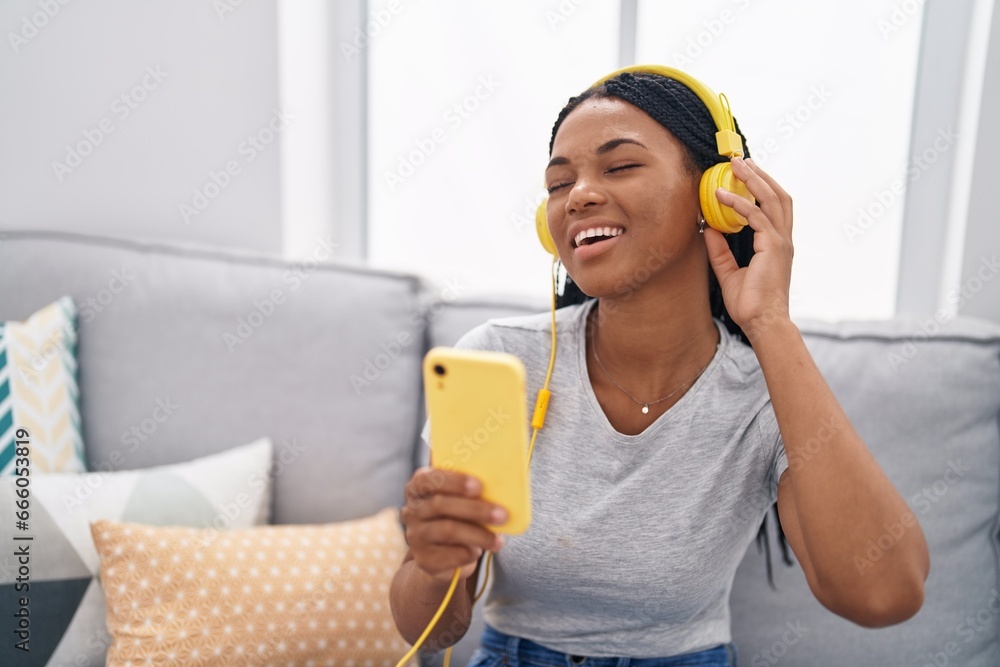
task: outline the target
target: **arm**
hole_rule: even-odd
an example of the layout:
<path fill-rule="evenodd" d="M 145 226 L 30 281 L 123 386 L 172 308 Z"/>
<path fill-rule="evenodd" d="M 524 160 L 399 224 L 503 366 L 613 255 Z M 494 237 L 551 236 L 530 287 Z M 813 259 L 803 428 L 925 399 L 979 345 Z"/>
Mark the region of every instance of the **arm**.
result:
<path fill-rule="evenodd" d="M 719 280 L 727 310 L 750 339 L 764 375 L 790 466 L 778 482 L 778 504 L 783 530 L 802 566 L 815 597 L 830 610 L 868 628 L 896 624 L 916 614 L 923 602 L 923 585 L 930 567 L 926 542 L 919 523 L 858 436 L 812 359 L 799 332 L 790 319 L 788 310 L 792 255 L 792 199 L 775 181 L 751 160 L 732 159 L 733 176 L 744 182 L 759 206 L 719 188 L 718 200 L 746 218 L 754 233 L 754 255 L 747 267 L 739 267 L 723 235 L 710 227 L 703 231 L 709 260 Z M 867 557 L 874 543 L 879 557 Z"/>
<path fill-rule="evenodd" d="M 865 627 L 878 627 L 899 623 L 913 616 L 923 604 L 923 584 L 929 572 L 929 554 L 920 524 L 859 437 L 813 361 L 797 328 L 788 320 L 778 320 L 758 329 L 752 342 L 765 377 L 790 466 L 779 481 L 778 504 L 783 531 L 802 566 L 813 594 L 828 609 Z"/>
<path fill-rule="evenodd" d="M 433 578 L 416 565 L 409 547 L 403 562 L 393 579 L 390 590 L 390 605 L 396 625 L 404 639 L 412 646 L 422 634 L 444 599 L 450 584 Z M 432 650 L 442 650 L 460 641 L 468 631 L 472 616 L 472 601 L 475 595 L 475 588 L 482 562 L 482 555 L 472 575 L 459 583 L 449 604 L 422 646 Z"/>

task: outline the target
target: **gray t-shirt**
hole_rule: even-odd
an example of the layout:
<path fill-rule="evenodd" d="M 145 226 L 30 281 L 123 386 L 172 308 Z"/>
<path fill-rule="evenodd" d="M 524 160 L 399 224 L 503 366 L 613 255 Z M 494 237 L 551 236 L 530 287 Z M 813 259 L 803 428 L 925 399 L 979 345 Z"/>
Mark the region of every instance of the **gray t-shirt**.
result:
<path fill-rule="evenodd" d="M 678 402 L 639 435 L 624 435 L 613 429 L 596 398 L 586 370 L 584 322 L 596 299 L 585 303 L 557 310 L 557 355 L 549 388 L 552 393 L 544 427 L 538 434 L 530 462 L 533 523 L 523 535 L 507 535 L 505 545 L 493 558 L 484 612 L 485 621 L 502 632 L 527 638 L 557 651 L 596 657 L 661 657 L 687 653 L 731 641 L 729 595 L 737 567 L 776 496 L 778 480 L 788 463 L 762 372 L 753 350 L 715 321 L 722 339 L 709 366 Z M 551 313 L 492 319 L 466 333 L 454 347 L 508 352 L 525 364 L 529 420 L 548 366 L 551 342 Z M 429 422 L 424 425 L 423 439 L 428 442 Z"/>

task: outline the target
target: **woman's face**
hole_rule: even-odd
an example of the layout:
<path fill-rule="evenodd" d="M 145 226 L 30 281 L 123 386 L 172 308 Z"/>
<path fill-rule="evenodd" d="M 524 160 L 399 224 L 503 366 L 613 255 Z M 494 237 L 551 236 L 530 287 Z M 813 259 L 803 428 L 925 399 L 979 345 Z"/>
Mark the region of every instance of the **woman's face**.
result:
<path fill-rule="evenodd" d="M 547 208 L 548 226 L 563 264 L 573 281 L 589 296 L 617 296 L 653 283 L 682 267 L 703 271 L 708 257 L 697 226 L 700 216 L 698 189 L 700 175 L 691 173 L 686 165 L 684 147 L 676 137 L 640 109 L 618 98 L 589 98 L 567 116 L 557 132 L 545 180 L 549 193 Z M 600 227 L 600 235 L 578 243 L 578 232 Z M 601 241 L 609 226 L 614 236 Z"/>

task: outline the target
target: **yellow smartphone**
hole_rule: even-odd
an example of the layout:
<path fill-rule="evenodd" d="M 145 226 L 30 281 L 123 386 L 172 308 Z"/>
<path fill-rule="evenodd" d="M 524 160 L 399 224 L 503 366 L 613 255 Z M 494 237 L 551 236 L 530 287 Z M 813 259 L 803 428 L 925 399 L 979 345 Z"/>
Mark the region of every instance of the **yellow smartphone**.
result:
<path fill-rule="evenodd" d="M 477 477 L 484 484 L 480 497 L 507 509 L 509 517 L 505 524 L 482 524 L 495 533 L 518 534 L 525 532 L 531 521 L 530 481 L 528 466 L 528 428 L 524 366 L 518 357 L 507 353 L 437 346 L 428 351 L 423 360 L 424 387 L 429 421 L 430 466 L 457 471 Z"/>

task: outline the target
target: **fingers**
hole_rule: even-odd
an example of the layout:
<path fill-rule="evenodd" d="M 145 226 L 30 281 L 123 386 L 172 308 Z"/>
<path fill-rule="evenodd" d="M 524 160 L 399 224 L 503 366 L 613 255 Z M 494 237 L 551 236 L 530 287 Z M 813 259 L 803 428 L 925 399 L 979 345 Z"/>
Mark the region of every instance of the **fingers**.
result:
<path fill-rule="evenodd" d="M 717 199 L 723 204 L 732 208 L 738 213 L 747 219 L 749 226 L 756 231 L 771 231 L 774 229 L 765 211 L 744 198 L 736 195 L 722 188 L 716 190 Z"/>
<path fill-rule="evenodd" d="M 408 537 L 417 543 L 426 547 L 431 545 L 448 546 L 477 547 L 483 550 L 497 551 L 503 543 L 502 537 L 479 525 L 457 520 L 443 518 L 434 520 L 415 522 L 407 531 Z"/>
<path fill-rule="evenodd" d="M 474 476 L 453 471 L 424 467 L 417 470 L 405 488 L 406 503 L 411 509 L 418 510 L 426 504 L 431 503 L 431 509 L 420 515 L 425 518 L 429 518 L 443 512 L 447 499 L 478 499 L 482 491 L 482 482 Z M 499 506 L 482 501 L 478 503 L 459 502 L 454 505 L 457 511 L 463 512 L 457 517 L 483 523 L 505 523 L 506 515 L 498 520 L 490 516 L 490 511 L 494 509 L 505 510 Z"/>
<path fill-rule="evenodd" d="M 756 162 L 749 158 L 741 161 L 744 166 L 748 166 L 752 172 L 760 178 L 776 196 L 783 215 L 777 218 L 773 217 L 770 218 L 771 222 L 777 227 L 791 236 L 793 216 L 793 202 L 791 197 L 780 185 L 775 179 L 761 168 Z"/>
<path fill-rule="evenodd" d="M 778 195 L 768 182 L 741 158 L 733 158 L 731 161 L 732 171 L 735 176 L 746 184 L 747 188 L 759 204 L 759 211 L 763 212 L 767 227 L 773 228 L 775 221 L 782 221 L 785 213 Z M 749 220 L 749 217 L 734 206 L 732 207 Z M 752 225 L 754 229 L 758 231 L 758 226 Z M 751 204 L 754 208 L 758 207 Z"/>
<path fill-rule="evenodd" d="M 450 518 L 485 525 L 499 525 L 505 523 L 507 519 L 507 513 L 504 507 L 479 499 L 471 499 L 441 494 L 437 494 L 418 504 L 408 503 L 405 507 L 408 516 L 414 520 L 428 521 L 440 518 Z"/>
<path fill-rule="evenodd" d="M 455 496 L 477 497 L 482 488 L 481 482 L 473 476 L 453 471 L 427 466 L 417 469 L 405 488 L 407 501 L 421 501 L 437 493 L 443 493 Z"/>
<path fill-rule="evenodd" d="M 767 183 L 778 196 L 785 216 L 783 219 L 786 222 L 788 235 L 791 234 L 793 219 L 793 203 L 792 198 L 776 181 L 751 159 L 748 159 L 744 162 Z"/>
<path fill-rule="evenodd" d="M 480 524 L 503 524 L 508 520 L 507 509 L 479 498 L 482 487 L 481 481 L 472 476 L 457 472 L 425 467 L 417 470 L 405 488 L 406 504 L 401 512 L 405 521 L 407 516 L 417 520 L 429 520 L 441 517 L 454 518 Z"/>
<path fill-rule="evenodd" d="M 496 552 L 502 547 L 504 539 L 486 526 L 504 524 L 507 520 L 506 510 L 481 498 L 481 484 L 474 477 L 453 471 L 425 467 L 417 470 L 405 487 L 406 504 L 400 509 L 400 518 L 406 527 L 405 538 L 414 559 L 421 568 L 435 575 L 446 576 L 458 566 L 474 571 L 477 559 L 487 550 Z M 467 482 L 473 479 L 479 488 L 470 490 Z"/>
<path fill-rule="evenodd" d="M 503 546 L 503 537 L 477 526 L 463 522 L 444 519 L 429 522 L 423 521 L 407 524 L 407 541 L 414 560 L 421 569 L 436 577 L 450 578 L 456 568 L 463 568 L 461 576 L 468 577 L 474 572 L 478 560 L 486 550 L 497 553 Z"/>
<path fill-rule="evenodd" d="M 710 262 L 715 272 L 720 285 L 724 285 L 731 274 L 739 269 L 738 265 L 732 251 L 722 233 L 710 227 L 705 227 L 704 236 Z"/>

